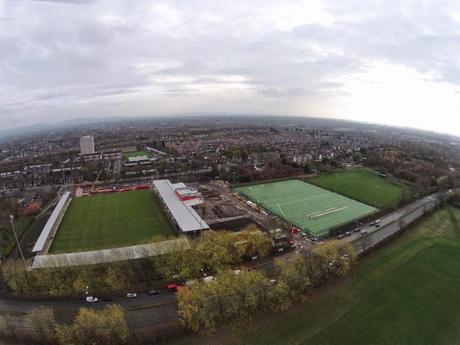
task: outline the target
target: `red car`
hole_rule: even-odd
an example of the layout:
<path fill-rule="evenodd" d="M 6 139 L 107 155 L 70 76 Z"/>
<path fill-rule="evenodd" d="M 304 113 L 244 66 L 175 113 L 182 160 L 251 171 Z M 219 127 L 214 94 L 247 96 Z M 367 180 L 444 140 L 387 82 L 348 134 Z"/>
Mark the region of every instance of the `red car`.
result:
<path fill-rule="evenodd" d="M 165 289 L 171 292 L 177 292 L 177 291 L 179 287 L 177 284 L 169 284 L 165 287 L 167 288 Z"/>
<path fill-rule="evenodd" d="M 298 228 L 292 227 L 290 230 L 292 234 L 296 234 L 300 233 L 300 230 Z"/>

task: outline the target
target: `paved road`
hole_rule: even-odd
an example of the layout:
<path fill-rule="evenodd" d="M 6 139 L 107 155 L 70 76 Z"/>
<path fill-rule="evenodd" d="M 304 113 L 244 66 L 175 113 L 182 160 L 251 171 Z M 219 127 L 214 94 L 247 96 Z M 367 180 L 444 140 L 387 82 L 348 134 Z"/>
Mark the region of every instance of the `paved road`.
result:
<path fill-rule="evenodd" d="M 378 243 L 397 232 L 406 226 L 437 206 L 440 198 L 443 194 L 439 193 L 436 193 L 421 199 L 420 199 L 393 212 L 386 214 L 380 218 L 380 227 L 373 226 L 368 223 L 363 225 L 360 227 L 361 231 L 360 233 L 354 233 L 346 239 L 352 243 L 358 253 L 365 251 L 368 248 Z"/>
<path fill-rule="evenodd" d="M 7 316 L 8 320 L 17 327 L 27 329 L 24 316 L 31 312 L 32 310 L 43 307 L 53 308 L 59 319 L 65 321 L 70 321 L 81 307 L 86 307 L 99 309 L 111 304 L 117 304 L 121 306 L 125 309 L 127 319 L 130 325 L 138 327 L 167 324 L 177 321 L 177 310 L 175 293 L 165 292 L 161 294 L 152 296 L 144 295 L 131 299 L 121 298 L 108 302 L 87 303 L 83 300 L 57 301 L 25 301 L 4 299 L 0 299 L 0 315 Z"/>

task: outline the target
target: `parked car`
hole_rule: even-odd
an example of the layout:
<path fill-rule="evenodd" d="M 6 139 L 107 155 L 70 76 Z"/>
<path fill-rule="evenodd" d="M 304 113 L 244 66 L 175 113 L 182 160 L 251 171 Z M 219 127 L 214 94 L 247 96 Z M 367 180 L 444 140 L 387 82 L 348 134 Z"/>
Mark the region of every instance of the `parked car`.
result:
<path fill-rule="evenodd" d="M 102 298 L 102 301 L 106 302 L 110 302 L 114 300 L 114 296 L 106 296 Z"/>
<path fill-rule="evenodd" d="M 340 234 L 337 238 L 338 240 L 339 238 L 339 240 L 344 238 L 346 236 L 342 234 Z"/>
<path fill-rule="evenodd" d="M 161 293 L 161 290 L 159 289 L 152 289 L 148 291 L 148 295 L 157 295 Z"/>
<path fill-rule="evenodd" d="M 86 302 L 89 303 L 93 303 L 98 302 L 98 298 L 96 297 L 90 296 L 86 296 Z"/>
<path fill-rule="evenodd" d="M 126 295 L 127 298 L 130 299 L 135 298 L 137 297 L 137 293 L 133 292 L 128 292 Z"/>
<path fill-rule="evenodd" d="M 374 226 L 377 228 L 378 228 L 382 225 L 379 223 L 378 223 Z"/>
<path fill-rule="evenodd" d="M 355 228 L 354 231 L 356 233 L 358 233 L 362 230 L 359 228 Z"/>
<path fill-rule="evenodd" d="M 346 238 L 347 237 L 351 236 L 351 232 L 346 231 L 348 232 L 345 233 Z"/>

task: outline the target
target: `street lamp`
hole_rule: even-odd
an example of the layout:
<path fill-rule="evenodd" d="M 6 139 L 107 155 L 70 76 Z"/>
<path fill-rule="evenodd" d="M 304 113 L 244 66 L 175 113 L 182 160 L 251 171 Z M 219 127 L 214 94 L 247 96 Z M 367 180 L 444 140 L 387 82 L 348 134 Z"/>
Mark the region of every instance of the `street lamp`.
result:
<path fill-rule="evenodd" d="M 18 238 L 15 230 L 14 223 L 14 216 L 12 215 L 10 215 L 9 218 L 12 229 L 17 245 L 22 259 L 25 265 L 25 259 L 23 254 L 22 249 L 18 240 Z"/>

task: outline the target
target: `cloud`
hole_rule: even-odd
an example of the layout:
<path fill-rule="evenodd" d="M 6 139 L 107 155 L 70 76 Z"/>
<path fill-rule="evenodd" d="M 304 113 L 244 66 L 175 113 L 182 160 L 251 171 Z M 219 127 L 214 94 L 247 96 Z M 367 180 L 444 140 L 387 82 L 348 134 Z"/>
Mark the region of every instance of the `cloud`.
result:
<path fill-rule="evenodd" d="M 178 0 L 165 1 L 89 0 L 21 1 L 5 0 L 0 7 L 0 24 L 0 114 L 1 126 L 13 126 L 61 118 L 116 115 L 129 116 L 190 112 L 232 111 L 344 117 L 375 122 L 389 122 L 400 124 L 395 114 L 397 107 L 383 106 L 390 101 L 377 92 L 386 89 L 391 78 L 384 79 L 379 71 L 389 70 L 406 75 L 404 84 L 406 88 L 413 84 L 413 94 L 402 97 L 390 96 L 406 110 L 422 108 L 414 101 L 432 91 L 439 98 L 423 108 L 433 111 L 438 108 L 447 116 L 455 111 L 460 81 L 460 4 L 454 1 L 440 0 L 409 1 L 395 0 L 389 6 L 387 1 L 371 0 L 277 1 L 273 0 L 231 1 L 204 0 L 197 2 Z M 364 109 L 360 104 L 357 80 L 363 85 L 378 84 L 382 87 L 369 88 L 378 94 L 367 94 L 378 107 L 386 109 L 387 114 L 373 115 L 372 109 Z M 412 115 L 403 124 L 432 128 L 428 119 L 422 122 Z M 436 102 L 451 104 L 450 109 L 443 106 L 436 107 Z"/>

